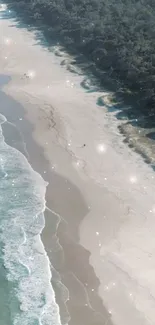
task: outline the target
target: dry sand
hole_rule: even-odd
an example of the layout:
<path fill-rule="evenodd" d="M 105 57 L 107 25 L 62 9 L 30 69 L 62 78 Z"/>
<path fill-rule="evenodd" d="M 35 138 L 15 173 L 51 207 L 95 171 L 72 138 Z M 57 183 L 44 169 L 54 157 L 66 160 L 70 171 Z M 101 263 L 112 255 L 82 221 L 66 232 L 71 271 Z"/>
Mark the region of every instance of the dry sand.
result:
<path fill-rule="evenodd" d="M 45 177 L 52 177 L 47 195 L 47 201 L 51 206 L 52 210 L 64 218 L 58 230 L 58 235 L 60 243 L 64 250 L 64 256 L 60 256 L 60 265 L 59 270 L 62 276 L 62 281 L 69 289 L 70 299 L 67 305 L 71 314 L 74 325 L 85 324 L 110 324 L 110 317 L 114 324 L 125 325 L 147 325 L 155 323 L 155 280 L 154 275 L 155 259 L 154 255 L 155 247 L 154 235 L 155 231 L 154 213 L 155 209 L 154 188 L 155 190 L 154 175 L 152 169 L 143 162 L 142 158 L 122 143 L 122 136 L 118 134 L 117 122 L 113 114 L 106 114 L 105 110 L 96 106 L 96 101 L 100 93 L 87 94 L 79 85 L 83 77 L 72 74 L 60 65 L 62 58 L 58 57 L 51 53 L 37 41 L 35 33 L 17 27 L 13 21 L 2 19 L 0 23 L 0 69 L 1 73 L 12 76 L 12 80 L 3 88 L 5 93 L 23 104 L 26 113 L 25 117 L 16 113 L 13 120 L 26 135 L 30 157 L 34 156 L 33 163 L 34 168 L 43 168 L 45 162 L 40 166 L 42 159 L 48 161 Z M 34 141 L 43 149 L 34 153 L 27 129 L 25 118 L 31 123 Z M 50 225 L 44 229 L 43 240 L 50 256 L 50 248 L 49 233 L 51 229 Z M 52 222 L 46 213 L 46 222 Z M 25 73 L 29 74 L 30 78 L 23 78 Z M 88 266 L 88 260 L 95 270 Z M 46 176 L 48 170 L 52 171 Z M 98 296 L 98 291 L 103 303 Z M 103 306 L 107 308 L 109 315 Z"/>

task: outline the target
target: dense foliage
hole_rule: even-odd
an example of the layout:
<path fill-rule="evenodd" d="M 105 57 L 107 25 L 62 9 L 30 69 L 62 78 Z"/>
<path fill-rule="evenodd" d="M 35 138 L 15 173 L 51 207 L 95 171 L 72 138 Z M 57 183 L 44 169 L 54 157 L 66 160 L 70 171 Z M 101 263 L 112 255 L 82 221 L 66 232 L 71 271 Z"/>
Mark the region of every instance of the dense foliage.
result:
<path fill-rule="evenodd" d="M 53 32 L 60 36 L 66 45 L 71 45 L 77 48 L 79 52 L 83 53 L 92 61 L 93 61 L 100 70 L 105 71 L 114 79 L 118 80 L 133 92 L 138 92 L 141 105 L 146 111 L 150 112 L 155 110 L 155 2 L 151 0 L 57 0 L 13 0 L 11 5 L 17 10 L 25 14 L 31 19 L 47 25 L 49 34 L 52 38 Z"/>

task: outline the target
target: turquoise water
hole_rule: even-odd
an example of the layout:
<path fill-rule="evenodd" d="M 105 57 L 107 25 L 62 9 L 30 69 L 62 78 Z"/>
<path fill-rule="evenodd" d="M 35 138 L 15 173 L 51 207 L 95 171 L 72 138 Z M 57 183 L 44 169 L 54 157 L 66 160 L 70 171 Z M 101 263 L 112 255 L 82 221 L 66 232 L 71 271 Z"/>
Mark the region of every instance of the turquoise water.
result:
<path fill-rule="evenodd" d="M 33 170 L 24 155 L 14 148 L 6 144 L 2 132 L 1 124 L 6 122 L 5 117 L 0 114 L 0 324 L 5 325 L 61 325 L 58 306 L 55 301 L 55 295 L 51 283 L 51 274 L 49 261 L 40 237 L 45 222 L 43 213 L 46 205 L 45 198 L 46 188 L 47 184 L 38 173 Z"/>

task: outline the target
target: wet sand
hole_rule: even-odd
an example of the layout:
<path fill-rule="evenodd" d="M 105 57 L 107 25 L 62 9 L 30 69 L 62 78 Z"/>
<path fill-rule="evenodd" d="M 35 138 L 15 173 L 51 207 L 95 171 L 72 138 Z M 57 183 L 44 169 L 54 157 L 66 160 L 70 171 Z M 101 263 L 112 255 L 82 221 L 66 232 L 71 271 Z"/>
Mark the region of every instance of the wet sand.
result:
<path fill-rule="evenodd" d="M 108 91 L 103 89 L 103 94 L 96 91 L 89 93 L 80 86 L 85 77 L 68 71 L 61 63 L 67 54 L 63 58 L 57 56 L 44 45 L 43 39 L 39 39 L 34 30 L 30 31 L 9 18 L 4 17 L 0 22 L 0 72 L 11 77 L 11 81 L 3 87 L 4 93 L 12 97 L 10 105 L 1 100 L 1 105 L 12 121 L 23 133 L 27 146 L 27 150 L 33 168 L 43 173 L 44 178 L 51 182 L 47 193 L 47 203 L 55 213 L 51 219 L 50 214 L 46 212 L 46 222 L 49 226 L 44 229 L 43 239 L 46 244 L 47 250 L 52 262 L 59 271 L 64 285 L 69 288 L 70 298 L 66 305 L 69 309 L 74 324 L 97 324 L 103 316 L 101 323 L 107 324 L 111 322 L 117 325 L 154 325 L 155 291 L 154 266 L 154 236 L 155 228 L 154 215 L 155 211 L 154 198 L 155 183 L 153 171 L 136 152 L 132 151 L 123 141 L 123 137 L 118 130 L 120 123 L 116 118 L 114 113 L 108 113 L 106 106 L 99 107 L 97 103 L 101 95 L 108 101 Z M 60 290 L 55 280 L 58 276 L 55 271 L 53 282 L 61 294 L 57 295 L 65 321 L 67 314 L 65 310 L 65 305 L 62 301 L 62 285 Z M 24 118 L 21 108 L 15 115 L 13 108 L 13 99 L 22 104 L 25 112 Z M 59 240 L 50 232 L 54 231 L 59 220 L 63 220 L 60 224 L 57 232 Z M 66 290 L 63 302 L 68 298 Z M 55 249 L 51 252 L 51 241 Z M 41 150 L 35 149 L 37 144 Z M 53 219 L 54 226 L 49 223 Z M 29 77 L 25 79 L 25 72 Z M 65 255 L 59 245 L 63 247 Z"/>
<path fill-rule="evenodd" d="M 6 116 L 8 122 L 2 125 L 5 141 L 10 145 L 21 151 L 27 158 L 34 170 L 40 173 L 45 180 L 49 183 L 46 194 L 47 208 L 45 212 L 45 221 L 46 225 L 42 233 L 42 239 L 51 262 L 52 270 L 52 284 L 56 294 L 56 300 L 60 307 L 60 311 L 62 324 L 80 325 L 82 323 L 90 325 L 111 324 L 111 316 L 103 305 L 102 301 L 98 294 L 99 281 L 95 274 L 93 267 L 89 263 L 90 252 L 85 249 L 79 243 L 79 226 L 85 216 L 88 212 L 88 208 L 84 198 L 77 187 L 68 180 L 59 175 L 55 171 L 51 172 L 48 161 L 45 159 L 43 150 L 35 142 L 32 136 L 33 126 L 25 117 L 24 108 L 18 103 L 10 97 L 0 91 L 0 97 L 1 105 L 0 112 Z M 1 81 L 9 78 L 1 77 Z M 68 192 L 68 186 L 70 189 Z"/>

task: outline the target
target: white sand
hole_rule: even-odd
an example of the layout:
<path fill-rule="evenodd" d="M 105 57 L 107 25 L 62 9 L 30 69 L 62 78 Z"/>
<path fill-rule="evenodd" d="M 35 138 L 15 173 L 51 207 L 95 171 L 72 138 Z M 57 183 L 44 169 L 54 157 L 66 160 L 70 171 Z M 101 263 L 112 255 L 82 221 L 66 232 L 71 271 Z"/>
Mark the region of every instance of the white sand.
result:
<path fill-rule="evenodd" d="M 155 187 L 154 174 L 150 167 L 146 165 L 139 156 L 122 143 L 122 137 L 118 132 L 117 127 L 118 123 L 113 115 L 107 114 L 104 108 L 99 108 L 96 104 L 98 93 L 87 94 L 80 86 L 81 78 L 66 71 L 65 67 L 60 66 L 61 58 L 57 57 L 38 44 L 35 38 L 35 34 L 24 29 L 17 29 L 12 20 L 0 20 L 0 72 L 11 76 L 12 80 L 3 90 L 22 103 L 27 111 L 27 116 L 35 126 L 34 136 L 37 142 L 44 148 L 46 156 L 58 173 L 68 178 L 79 187 L 87 202 L 90 207 L 90 212 L 83 221 L 80 231 L 81 244 L 91 252 L 91 262 L 101 283 L 100 294 L 105 304 L 112 314 L 112 318 L 115 324 L 124 325 L 142 325 L 155 324 L 155 197 Z M 52 130 L 48 128 L 48 120 L 52 111 L 56 124 Z M 25 80 L 21 78 L 25 73 L 29 73 L 31 79 Z M 33 112 L 29 107 L 29 103 L 33 104 Z M 80 147 L 85 143 L 85 148 Z"/>

